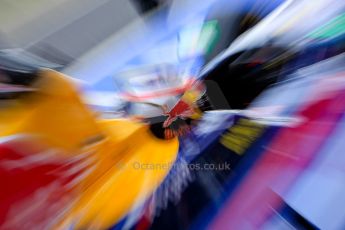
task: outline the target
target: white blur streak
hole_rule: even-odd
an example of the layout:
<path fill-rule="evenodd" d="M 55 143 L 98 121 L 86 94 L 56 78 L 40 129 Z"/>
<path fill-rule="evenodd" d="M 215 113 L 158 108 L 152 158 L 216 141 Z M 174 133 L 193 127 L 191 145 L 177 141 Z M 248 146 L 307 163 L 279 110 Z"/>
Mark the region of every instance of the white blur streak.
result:
<path fill-rule="evenodd" d="M 17 134 L 13 135 L 5 136 L 0 137 L 0 144 L 5 144 L 11 141 L 13 141 L 17 139 L 23 139 L 30 138 L 34 135 L 32 135 L 28 133 L 27 134 L 21 133 L 22 134 Z"/>
<path fill-rule="evenodd" d="M 61 182 L 55 181 L 55 182 L 43 187 L 38 190 L 31 196 L 24 201 L 12 206 L 9 212 L 6 217 L 6 222 L 0 226 L 1 229 L 47 229 L 47 226 L 52 226 L 58 222 L 62 215 L 56 215 L 56 213 L 61 211 L 65 212 L 71 207 L 70 204 L 73 199 L 73 195 L 65 195 L 52 205 L 47 205 L 51 199 L 53 199 L 55 191 L 62 186 Z M 44 218 L 40 220 L 37 220 L 36 213 L 41 213 L 44 209 L 44 216 L 49 216 L 49 218 Z"/>
<path fill-rule="evenodd" d="M 208 135 L 208 134 L 216 131 L 223 130 L 224 128 L 223 124 L 229 119 L 229 114 L 230 114 L 234 117 L 242 112 L 242 110 L 216 110 L 214 111 L 205 111 L 203 116 L 199 123 L 195 129 L 195 132 L 199 135 Z M 230 126 L 230 125 L 231 124 L 227 125 Z"/>
<path fill-rule="evenodd" d="M 253 112 L 262 116 L 279 116 L 288 108 L 294 108 L 299 105 L 317 100 L 321 97 L 325 97 L 331 93 L 344 87 L 343 73 L 341 74 L 345 69 L 343 64 L 345 60 L 345 54 L 341 54 L 322 61 L 304 68 L 297 70 L 294 74 L 287 76 L 287 80 L 275 85 L 264 92 L 255 99 L 250 106 L 248 112 Z M 332 79 L 328 79 L 337 74 L 341 77 L 334 77 Z"/>
<path fill-rule="evenodd" d="M 75 78 L 84 80 L 92 84 L 112 75 L 121 67 L 133 58 L 147 51 L 147 50 L 155 45 L 170 33 L 175 31 L 186 23 L 185 22 L 204 11 L 217 0 L 208 0 L 202 1 L 196 0 L 190 1 L 188 6 L 177 4 L 173 3 L 173 10 L 169 15 L 168 23 L 162 22 L 162 18 L 157 16 L 156 11 L 149 15 L 139 18 L 118 32 L 112 35 L 103 42 L 88 52 L 62 71 L 62 72 Z M 182 8 L 187 12 L 189 12 L 182 16 L 174 12 L 179 12 Z"/>
<path fill-rule="evenodd" d="M 206 65 L 204 69 L 202 70 L 201 75 L 205 75 L 224 59 L 239 52 L 254 48 L 261 47 L 273 39 L 276 45 L 282 44 L 286 47 L 292 47 L 295 45 L 302 45 L 303 38 L 316 27 L 321 25 L 339 13 L 341 13 L 345 5 L 345 1 L 329 0 L 316 0 L 311 3 L 309 0 L 287 0 L 254 27 L 241 35 L 223 52 Z"/>
<path fill-rule="evenodd" d="M 40 165 L 52 163 L 56 163 L 57 160 L 61 160 L 61 156 L 59 158 L 58 151 L 53 149 L 49 149 L 49 150 L 38 153 L 40 154 L 29 155 L 20 159 L 12 160 L 2 160 L 0 163 L 0 167 L 9 170 L 11 170 L 19 168 L 23 168 L 28 169 L 36 167 Z"/>
<path fill-rule="evenodd" d="M 82 95 L 82 99 L 86 104 L 91 105 L 101 106 L 108 107 L 113 107 L 120 103 L 119 100 L 120 100 L 119 95 L 113 92 L 103 91 L 87 91 Z"/>
<path fill-rule="evenodd" d="M 208 63 L 202 71 L 200 75 L 204 75 L 212 69 L 221 61 L 227 57 L 238 52 L 252 47 L 256 47 L 262 45 L 268 38 L 269 34 L 264 32 L 272 25 L 272 21 L 276 20 L 276 18 L 280 16 L 282 12 L 290 6 L 294 0 L 287 0 L 276 9 L 268 15 L 268 16 L 252 29 L 246 32 L 237 38 L 230 46 L 230 47 L 220 54 L 216 56 L 213 60 Z"/>
<path fill-rule="evenodd" d="M 151 215 L 154 216 L 159 216 L 162 210 L 166 209 L 169 203 L 177 204 L 180 200 L 182 193 L 187 187 L 189 183 L 193 180 L 193 177 L 190 170 L 189 171 L 188 162 L 182 157 L 178 157 L 172 166 L 167 176 L 154 193 L 152 197 L 152 200 L 150 208 L 152 212 Z"/>

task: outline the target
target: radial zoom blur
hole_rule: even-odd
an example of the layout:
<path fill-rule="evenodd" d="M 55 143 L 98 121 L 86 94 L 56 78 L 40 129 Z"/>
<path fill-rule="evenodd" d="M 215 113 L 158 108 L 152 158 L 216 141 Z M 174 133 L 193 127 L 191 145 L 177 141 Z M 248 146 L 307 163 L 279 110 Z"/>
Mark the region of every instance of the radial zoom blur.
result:
<path fill-rule="evenodd" d="M 149 230 L 161 229 L 174 230 L 230 230 L 345 229 L 344 195 L 345 189 L 345 115 L 345 1 L 333 0 L 100 0 L 23 1 L 0 0 L 0 100 L 0 230 L 80 229 Z"/>

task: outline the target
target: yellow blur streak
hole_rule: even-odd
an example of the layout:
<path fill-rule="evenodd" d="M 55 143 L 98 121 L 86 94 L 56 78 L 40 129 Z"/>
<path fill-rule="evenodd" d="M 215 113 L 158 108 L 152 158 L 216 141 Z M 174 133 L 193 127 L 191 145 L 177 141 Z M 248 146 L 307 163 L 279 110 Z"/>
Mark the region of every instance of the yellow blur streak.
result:
<path fill-rule="evenodd" d="M 51 70 L 43 70 L 35 86 L 38 90 L 27 97 L 17 100 L 4 109 L 0 107 L 0 136 L 27 133 L 40 136 L 43 140 L 51 146 L 65 149 L 69 154 L 64 157 L 71 157 L 92 152 L 90 157 L 96 158 L 89 174 L 73 186 L 71 193 L 77 196 L 74 202 L 59 219 L 54 228 L 64 228 L 72 225 L 77 229 L 106 229 L 113 225 L 128 213 L 132 208 L 141 203 L 153 192 L 162 181 L 170 169 L 171 164 L 175 161 L 178 149 L 178 139 L 168 140 L 161 140 L 154 137 L 149 131 L 146 125 L 127 120 L 97 120 L 94 115 L 81 101 L 75 88 L 62 74 Z M 143 169 L 137 166 L 146 164 L 163 165 L 169 166 L 154 170 Z"/>

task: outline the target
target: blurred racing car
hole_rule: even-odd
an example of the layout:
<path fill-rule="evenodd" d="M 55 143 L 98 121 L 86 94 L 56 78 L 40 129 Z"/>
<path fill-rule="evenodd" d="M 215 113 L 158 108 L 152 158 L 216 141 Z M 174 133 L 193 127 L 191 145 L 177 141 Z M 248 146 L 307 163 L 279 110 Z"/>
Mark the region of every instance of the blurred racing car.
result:
<path fill-rule="evenodd" d="M 0 229 L 51 229 L 55 228 L 74 229 L 106 229 L 118 222 L 129 212 L 148 198 L 164 179 L 176 157 L 178 149 L 178 140 L 174 138 L 167 140 L 160 139 L 153 135 L 147 124 L 137 122 L 127 119 L 101 119 L 84 104 L 79 96 L 79 92 L 70 78 L 56 71 L 22 65 L 11 61 L 11 66 L 2 63 L 0 70 L 1 81 L 0 96 L 0 181 L 3 187 L 0 193 Z M 145 165 L 167 165 L 159 170 L 145 170 Z"/>

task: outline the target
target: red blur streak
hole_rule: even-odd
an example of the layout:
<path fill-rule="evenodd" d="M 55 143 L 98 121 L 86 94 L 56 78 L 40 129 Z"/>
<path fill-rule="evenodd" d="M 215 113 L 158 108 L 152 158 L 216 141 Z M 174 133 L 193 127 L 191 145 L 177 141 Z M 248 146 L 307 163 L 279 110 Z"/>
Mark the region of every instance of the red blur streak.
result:
<path fill-rule="evenodd" d="M 191 88 L 191 87 L 195 81 L 195 79 L 190 79 L 192 80 L 187 81 L 187 83 L 180 87 L 166 90 L 156 91 L 156 92 L 139 95 L 135 95 L 128 93 L 123 93 L 121 96 L 123 99 L 134 102 L 139 102 L 160 97 L 171 96 L 182 94 L 186 91 Z"/>
<path fill-rule="evenodd" d="M 154 205 L 154 200 L 152 196 L 151 198 L 146 201 L 142 215 L 138 222 L 136 223 L 134 229 L 137 230 L 145 230 L 149 229 L 152 224 L 152 221 L 155 214 L 155 209 L 152 208 L 153 203 Z"/>
<path fill-rule="evenodd" d="M 286 128 L 280 131 L 256 165 L 235 192 L 233 196 L 226 202 L 224 208 L 209 227 L 209 229 L 246 229 L 250 226 L 255 229 L 259 229 L 269 217 L 273 215 L 274 209 L 278 209 L 281 204 L 281 200 L 271 194 L 270 186 L 279 194 L 285 194 L 303 171 L 310 164 L 318 150 L 326 140 L 328 135 L 332 132 L 338 121 L 342 116 L 345 109 L 345 92 L 340 93 L 335 93 L 332 98 L 324 99 L 314 103 L 298 114 L 300 116 L 306 117 L 308 120 L 299 126 L 294 128 Z"/>
<path fill-rule="evenodd" d="M 263 62 L 260 60 L 257 60 L 253 61 L 247 64 L 247 67 L 254 67 L 262 64 Z"/>
<path fill-rule="evenodd" d="M 0 144 L 0 180 L 2 184 L 2 188 L 0 191 L 0 229 L 6 229 L 11 230 L 23 228 L 28 229 L 37 229 L 51 225 L 55 221 L 57 221 L 56 217 L 67 208 L 70 203 L 74 198 L 72 191 L 65 186 L 79 176 L 81 171 L 66 175 L 67 170 L 78 164 L 78 161 L 73 162 L 62 159 L 49 160 L 47 161 L 30 163 L 8 168 L 5 163 L 9 161 L 14 162 L 25 162 L 25 158 L 29 156 L 41 154 L 36 152 L 37 146 L 23 142 L 14 141 L 14 143 L 10 143 Z M 25 149 L 25 153 L 18 151 L 18 145 Z"/>
<path fill-rule="evenodd" d="M 139 221 L 135 229 L 136 230 L 145 230 L 149 229 L 150 225 L 151 225 L 151 221 L 148 217 L 144 216 L 139 220 Z"/>

